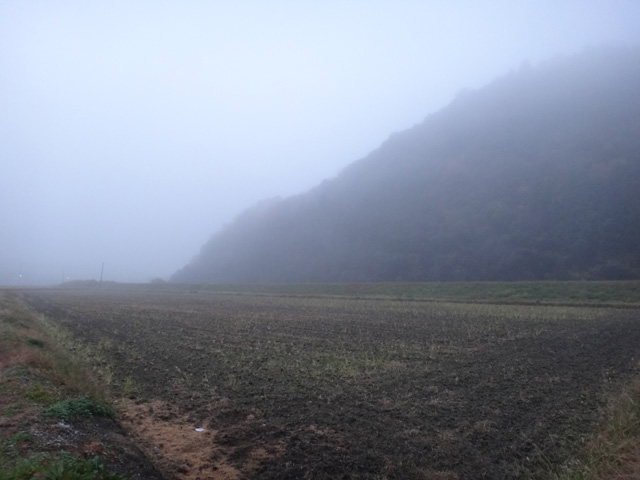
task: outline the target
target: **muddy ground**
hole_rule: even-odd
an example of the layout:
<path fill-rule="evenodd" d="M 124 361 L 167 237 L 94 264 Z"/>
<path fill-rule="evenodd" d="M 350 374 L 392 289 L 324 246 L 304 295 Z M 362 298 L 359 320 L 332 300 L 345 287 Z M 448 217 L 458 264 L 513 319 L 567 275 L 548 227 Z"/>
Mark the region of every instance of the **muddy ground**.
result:
<path fill-rule="evenodd" d="M 543 306 L 481 305 L 338 298 L 317 298 L 177 292 L 93 290 L 33 290 L 23 294 L 30 305 L 88 342 L 113 365 L 117 383 L 126 390 L 123 399 L 128 427 L 139 432 L 140 443 L 167 473 L 181 478 L 316 479 L 483 479 L 546 478 L 580 448 L 597 427 L 603 401 L 637 374 L 640 321 L 639 310 Z"/>

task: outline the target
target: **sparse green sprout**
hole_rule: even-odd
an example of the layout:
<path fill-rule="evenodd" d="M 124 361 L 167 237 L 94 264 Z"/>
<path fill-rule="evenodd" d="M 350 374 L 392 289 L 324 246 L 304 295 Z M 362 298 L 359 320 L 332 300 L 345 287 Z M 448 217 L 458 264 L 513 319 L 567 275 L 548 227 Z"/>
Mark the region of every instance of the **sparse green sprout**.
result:
<path fill-rule="evenodd" d="M 122 389 L 122 393 L 124 398 L 133 398 L 135 394 L 135 388 L 136 390 L 135 384 L 131 377 L 127 377 L 124 382 Z"/>

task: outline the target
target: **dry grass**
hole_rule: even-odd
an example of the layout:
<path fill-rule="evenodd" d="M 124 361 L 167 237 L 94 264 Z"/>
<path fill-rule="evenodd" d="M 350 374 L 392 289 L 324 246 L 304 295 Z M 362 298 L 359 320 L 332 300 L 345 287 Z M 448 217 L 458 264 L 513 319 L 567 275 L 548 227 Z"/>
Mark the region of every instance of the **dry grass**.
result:
<path fill-rule="evenodd" d="M 640 378 L 629 386 L 619 395 L 610 401 L 603 416 L 603 424 L 601 429 L 587 445 L 579 457 L 573 460 L 556 476 L 556 480 L 634 480 L 640 478 Z"/>
<path fill-rule="evenodd" d="M 0 367 L 4 370 L 20 367 L 25 375 L 47 381 L 52 390 L 64 390 L 65 395 L 82 395 L 92 399 L 103 401 L 109 396 L 104 383 L 106 371 L 106 362 L 103 371 L 94 367 L 102 362 L 96 360 L 97 354 L 82 346 L 67 333 L 51 323 L 43 316 L 29 312 L 17 299 L 5 296 L 0 301 L 14 312 L 12 316 L 2 316 L 0 322 L 0 332 L 4 340 L 0 362 Z M 95 368 L 87 368 L 88 364 Z"/>
<path fill-rule="evenodd" d="M 43 422 L 41 415 L 43 409 L 67 398 L 78 396 L 105 403 L 108 393 L 100 378 L 92 369 L 88 368 L 84 357 L 79 357 L 74 350 L 69 348 L 70 337 L 46 321 L 44 317 L 29 310 L 14 293 L 0 290 L 0 473 L 8 469 L 22 458 L 29 458 L 41 452 L 33 452 L 28 429 Z"/>

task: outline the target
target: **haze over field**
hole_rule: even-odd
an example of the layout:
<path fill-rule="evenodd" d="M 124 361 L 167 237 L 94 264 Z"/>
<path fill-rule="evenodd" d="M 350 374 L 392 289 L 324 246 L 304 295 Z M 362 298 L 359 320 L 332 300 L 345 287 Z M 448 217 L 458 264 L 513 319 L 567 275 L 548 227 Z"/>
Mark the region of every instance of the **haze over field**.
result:
<path fill-rule="evenodd" d="M 293 2 L 77 2 L 0 1 L 0 284 L 58 283 L 65 277 L 73 279 L 99 278 L 101 263 L 105 262 L 105 280 L 142 281 L 168 276 L 186 264 L 211 235 L 248 207 L 264 199 L 304 192 L 375 149 L 392 133 L 411 127 L 453 100 L 461 89 L 476 89 L 526 62 L 535 65 L 548 57 L 577 53 L 590 46 L 640 44 L 640 2 L 618 1 L 490 2 L 491 8 L 479 2 L 324 2 L 312 5 Z"/>
<path fill-rule="evenodd" d="M 544 62 L 538 67 L 522 67 L 478 90 L 462 92 L 451 104 L 411 128 L 395 134 L 370 154 L 304 194 L 262 203 L 247 211 L 207 242 L 189 264 L 172 276 L 171 281 L 195 283 L 260 283 L 575 280 L 609 280 L 640 279 L 640 52 L 640 47 L 609 47 Z"/>

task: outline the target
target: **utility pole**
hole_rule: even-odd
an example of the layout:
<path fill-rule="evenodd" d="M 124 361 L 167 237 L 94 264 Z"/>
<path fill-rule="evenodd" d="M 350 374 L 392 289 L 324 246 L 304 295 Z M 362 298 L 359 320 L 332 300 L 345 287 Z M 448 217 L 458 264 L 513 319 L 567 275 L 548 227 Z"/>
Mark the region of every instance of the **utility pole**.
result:
<path fill-rule="evenodd" d="M 104 266 L 104 262 L 102 262 L 102 265 L 100 279 L 100 286 L 102 286 L 103 278 Z"/>

